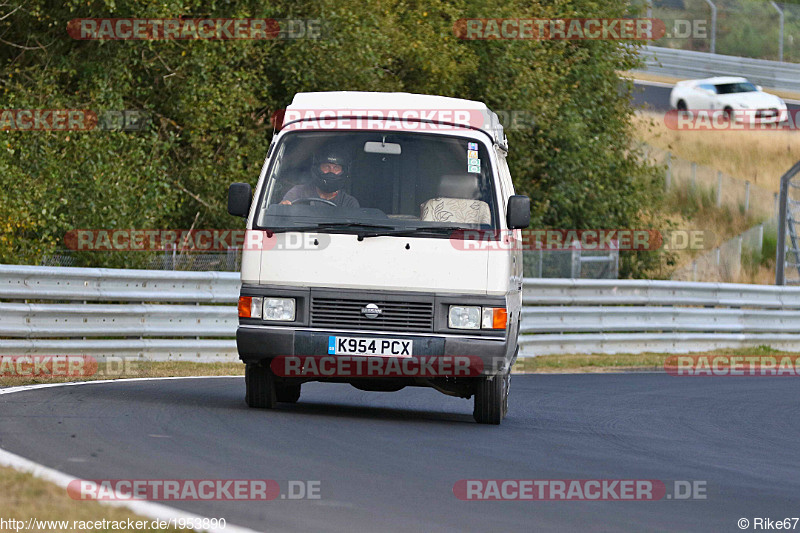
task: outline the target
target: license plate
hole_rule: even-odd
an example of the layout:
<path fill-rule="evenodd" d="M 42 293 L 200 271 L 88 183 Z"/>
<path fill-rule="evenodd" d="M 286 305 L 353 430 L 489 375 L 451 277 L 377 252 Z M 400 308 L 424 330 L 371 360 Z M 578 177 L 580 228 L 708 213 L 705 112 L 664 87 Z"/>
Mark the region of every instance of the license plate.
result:
<path fill-rule="evenodd" d="M 328 354 L 335 355 L 363 355 L 380 356 L 403 357 L 412 357 L 413 340 L 406 340 L 386 338 L 370 338 L 348 337 L 329 336 L 328 347 Z"/>

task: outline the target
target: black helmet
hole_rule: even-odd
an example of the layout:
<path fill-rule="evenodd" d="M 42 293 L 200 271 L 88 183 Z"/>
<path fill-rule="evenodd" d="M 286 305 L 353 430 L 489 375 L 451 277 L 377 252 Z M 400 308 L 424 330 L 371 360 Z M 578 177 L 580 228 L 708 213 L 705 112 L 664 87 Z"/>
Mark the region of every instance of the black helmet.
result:
<path fill-rule="evenodd" d="M 313 158 L 311 171 L 316 186 L 324 192 L 329 193 L 342 189 L 349 175 L 349 160 L 344 149 L 338 145 L 331 145 L 315 154 Z M 342 166 L 342 171 L 340 174 L 328 173 L 323 173 L 319 167 L 325 163 L 336 164 Z"/>

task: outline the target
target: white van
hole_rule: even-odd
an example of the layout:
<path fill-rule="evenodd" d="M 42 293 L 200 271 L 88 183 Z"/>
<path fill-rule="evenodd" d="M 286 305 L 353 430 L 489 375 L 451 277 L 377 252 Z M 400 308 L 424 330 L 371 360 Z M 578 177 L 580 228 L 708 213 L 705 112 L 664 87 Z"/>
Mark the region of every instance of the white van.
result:
<path fill-rule="evenodd" d="M 507 412 L 510 370 L 517 356 L 522 284 L 521 230 L 530 222 L 530 198 L 515 194 L 506 159 L 507 141 L 496 115 L 480 102 L 445 97 L 399 93 L 353 92 L 298 93 L 277 125 L 254 195 L 248 184 L 234 183 L 229 187 L 228 213 L 247 218 L 237 339 L 239 356 L 246 364 L 246 402 L 250 407 L 273 408 L 277 402 L 297 402 L 304 381 L 346 382 L 365 391 L 395 391 L 407 386 L 430 386 L 446 394 L 474 400 L 474 420 L 498 425 Z"/>

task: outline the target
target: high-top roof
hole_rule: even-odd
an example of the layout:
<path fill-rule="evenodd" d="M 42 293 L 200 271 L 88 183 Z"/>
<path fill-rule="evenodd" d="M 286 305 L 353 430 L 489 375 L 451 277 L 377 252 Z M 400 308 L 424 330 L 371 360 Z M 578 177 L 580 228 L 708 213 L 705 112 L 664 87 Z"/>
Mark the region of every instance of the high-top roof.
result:
<path fill-rule="evenodd" d="M 370 92 L 348 91 L 333 91 L 331 92 L 313 92 L 297 93 L 288 109 L 294 108 L 311 109 L 458 109 L 483 111 L 488 109 L 484 103 L 476 101 L 457 98 L 399 92 Z"/>

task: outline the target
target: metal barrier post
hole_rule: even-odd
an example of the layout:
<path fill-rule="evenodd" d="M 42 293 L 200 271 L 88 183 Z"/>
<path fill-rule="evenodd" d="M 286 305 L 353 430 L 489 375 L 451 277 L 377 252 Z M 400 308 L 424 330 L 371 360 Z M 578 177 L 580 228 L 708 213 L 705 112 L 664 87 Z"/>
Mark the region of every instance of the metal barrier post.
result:
<path fill-rule="evenodd" d="M 787 221 L 788 195 L 789 182 L 800 170 L 800 160 L 781 177 L 780 182 L 779 214 L 777 228 L 776 272 L 775 285 L 785 285 L 785 270 L 786 234 L 788 227 Z"/>

